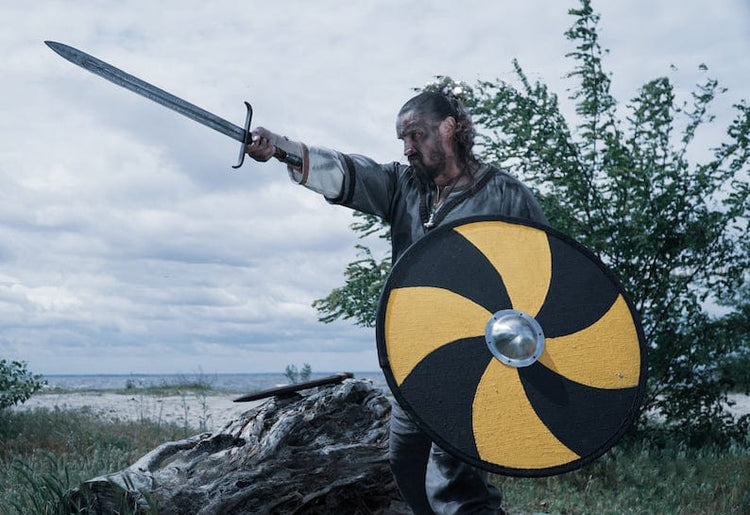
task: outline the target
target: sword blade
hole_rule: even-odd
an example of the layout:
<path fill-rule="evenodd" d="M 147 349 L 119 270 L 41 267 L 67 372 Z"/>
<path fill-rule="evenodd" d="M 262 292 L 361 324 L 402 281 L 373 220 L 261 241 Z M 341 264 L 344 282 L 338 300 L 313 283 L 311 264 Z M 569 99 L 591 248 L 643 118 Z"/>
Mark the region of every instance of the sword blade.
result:
<path fill-rule="evenodd" d="M 242 128 L 203 109 L 111 65 L 99 59 L 68 45 L 51 41 L 44 41 L 50 48 L 67 60 L 115 84 L 175 111 L 203 125 L 211 128 L 236 140 L 245 143 L 246 131 Z"/>

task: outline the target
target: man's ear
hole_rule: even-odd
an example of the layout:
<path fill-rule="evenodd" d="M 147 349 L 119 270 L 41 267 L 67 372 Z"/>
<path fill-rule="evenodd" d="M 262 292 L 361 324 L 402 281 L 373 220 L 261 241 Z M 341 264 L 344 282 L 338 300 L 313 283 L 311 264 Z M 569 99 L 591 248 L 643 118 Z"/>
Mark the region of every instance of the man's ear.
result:
<path fill-rule="evenodd" d="M 456 120 L 451 116 L 449 116 L 440 122 L 439 129 L 439 134 L 443 137 L 447 137 L 452 139 L 456 132 L 457 126 Z"/>

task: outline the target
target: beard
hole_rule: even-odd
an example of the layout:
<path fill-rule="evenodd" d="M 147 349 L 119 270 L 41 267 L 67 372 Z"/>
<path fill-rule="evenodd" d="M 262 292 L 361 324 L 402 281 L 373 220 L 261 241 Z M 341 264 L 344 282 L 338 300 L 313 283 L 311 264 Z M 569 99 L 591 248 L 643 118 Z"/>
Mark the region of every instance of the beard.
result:
<path fill-rule="evenodd" d="M 419 178 L 423 181 L 430 182 L 441 173 L 445 170 L 447 161 L 446 154 L 442 148 L 438 148 L 429 153 L 431 164 L 428 165 L 424 163 L 423 155 L 420 153 L 414 155 L 410 157 L 409 162 Z"/>

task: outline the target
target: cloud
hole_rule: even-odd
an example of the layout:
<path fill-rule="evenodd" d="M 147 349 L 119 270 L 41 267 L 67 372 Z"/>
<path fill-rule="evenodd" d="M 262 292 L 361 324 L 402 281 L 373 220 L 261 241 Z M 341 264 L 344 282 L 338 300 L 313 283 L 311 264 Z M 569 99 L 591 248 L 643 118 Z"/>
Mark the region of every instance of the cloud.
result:
<path fill-rule="evenodd" d="M 244 117 L 243 100 L 253 102 L 256 123 L 306 142 L 369 155 L 384 162 L 400 159 L 401 148 L 394 136 L 394 114 L 416 87 L 441 74 L 472 82 L 477 78 L 513 80 L 511 60 L 516 57 L 532 79 L 549 83 L 572 114 L 566 95 L 569 46 L 562 35 L 573 19 L 565 13 L 575 2 L 553 6 L 541 0 L 524 2 L 442 1 L 341 3 L 330 0 L 311 2 L 166 2 L 130 1 L 114 3 L 39 1 L 32 10 L 7 1 L 2 7 L 4 58 L 0 63 L 0 309 L 0 356 L 26 360 L 38 372 L 187 372 L 202 366 L 207 371 L 281 371 L 287 363 L 311 362 L 314 370 L 377 368 L 373 332 L 344 322 L 320 325 L 310 303 L 342 283 L 345 264 L 355 257 L 350 213 L 289 182 L 283 165 L 248 162 L 240 171 L 231 170 L 240 144 L 108 83 L 60 59 L 41 42 L 49 39 L 71 44 L 240 125 Z M 605 62 L 613 74 L 613 92 L 625 104 L 645 81 L 668 72 L 671 63 L 684 94 L 706 74 L 697 69 L 702 62 L 730 88 L 731 95 L 716 108 L 719 121 L 727 118 L 732 99 L 749 98 L 744 54 L 748 41 L 749 8 L 740 0 L 729 0 L 705 9 L 705 2 L 672 0 L 656 4 L 642 0 L 625 3 L 594 2 L 601 14 L 602 45 L 612 49 Z"/>

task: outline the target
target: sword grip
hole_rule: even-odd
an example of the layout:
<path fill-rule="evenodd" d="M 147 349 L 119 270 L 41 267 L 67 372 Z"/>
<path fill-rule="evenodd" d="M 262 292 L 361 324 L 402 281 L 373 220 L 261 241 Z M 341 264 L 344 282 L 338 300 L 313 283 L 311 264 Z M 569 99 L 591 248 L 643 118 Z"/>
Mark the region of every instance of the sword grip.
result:
<path fill-rule="evenodd" d="M 303 164 L 302 159 L 298 156 L 287 152 L 277 147 L 275 152 L 273 156 L 286 164 L 296 168 L 302 168 Z"/>

